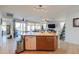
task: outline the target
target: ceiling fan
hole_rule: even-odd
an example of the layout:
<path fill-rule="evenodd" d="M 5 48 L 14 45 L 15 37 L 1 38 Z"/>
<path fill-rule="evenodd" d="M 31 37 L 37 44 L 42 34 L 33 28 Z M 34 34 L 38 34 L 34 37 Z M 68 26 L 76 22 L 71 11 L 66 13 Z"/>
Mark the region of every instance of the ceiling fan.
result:
<path fill-rule="evenodd" d="M 34 8 L 32 8 L 36 11 L 40 11 L 41 13 L 41 11 L 45 12 L 46 10 L 46 6 L 42 5 L 34 5 Z"/>

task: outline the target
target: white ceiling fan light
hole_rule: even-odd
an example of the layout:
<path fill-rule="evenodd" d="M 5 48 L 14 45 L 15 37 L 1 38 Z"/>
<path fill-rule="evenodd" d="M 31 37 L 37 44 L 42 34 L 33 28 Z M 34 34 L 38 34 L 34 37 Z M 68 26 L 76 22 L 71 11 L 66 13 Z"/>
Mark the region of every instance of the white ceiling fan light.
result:
<path fill-rule="evenodd" d="M 43 12 L 43 13 L 47 12 L 47 10 L 46 6 L 42 5 L 34 5 L 33 8 L 33 10 L 39 12 Z"/>

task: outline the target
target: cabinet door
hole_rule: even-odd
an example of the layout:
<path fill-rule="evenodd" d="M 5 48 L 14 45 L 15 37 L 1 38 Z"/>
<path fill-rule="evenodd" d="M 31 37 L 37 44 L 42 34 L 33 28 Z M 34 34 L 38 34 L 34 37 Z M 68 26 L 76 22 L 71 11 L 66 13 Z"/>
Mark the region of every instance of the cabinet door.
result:
<path fill-rule="evenodd" d="M 36 49 L 39 50 L 45 50 L 46 46 L 47 45 L 45 41 L 46 41 L 46 37 L 44 36 L 37 36 L 36 39 Z"/>
<path fill-rule="evenodd" d="M 48 36 L 50 37 L 46 37 L 47 46 L 47 50 L 56 50 L 57 46 L 57 41 L 56 36 Z"/>
<path fill-rule="evenodd" d="M 25 39 L 25 50 L 36 50 L 36 37 L 34 36 L 26 36 Z"/>
<path fill-rule="evenodd" d="M 37 36 L 36 39 L 36 46 L 37 50 L 55 50 L 56 48 L 57 41 L 55 40 L 57 40 L 56 37 L 50 36 Z"/>

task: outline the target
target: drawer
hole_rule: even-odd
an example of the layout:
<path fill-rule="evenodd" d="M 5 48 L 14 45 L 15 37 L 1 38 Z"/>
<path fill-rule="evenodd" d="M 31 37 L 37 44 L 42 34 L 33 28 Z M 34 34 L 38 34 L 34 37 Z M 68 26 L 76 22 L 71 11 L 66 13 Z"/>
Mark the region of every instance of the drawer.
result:
<path fill-rule="evenodd" d="M 25 36 L 25 39 L 36 39 L 36 36 Z"/>

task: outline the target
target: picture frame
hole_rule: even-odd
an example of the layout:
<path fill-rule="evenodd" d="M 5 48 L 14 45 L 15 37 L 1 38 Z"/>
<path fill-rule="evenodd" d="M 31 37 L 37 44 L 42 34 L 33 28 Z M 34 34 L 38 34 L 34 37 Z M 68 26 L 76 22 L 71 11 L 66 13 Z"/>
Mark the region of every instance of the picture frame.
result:
<path fill-rule="evenodd" d="M 73 18 L 73 27 L 79 27 L 79 18 Z"/>

